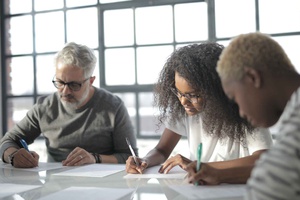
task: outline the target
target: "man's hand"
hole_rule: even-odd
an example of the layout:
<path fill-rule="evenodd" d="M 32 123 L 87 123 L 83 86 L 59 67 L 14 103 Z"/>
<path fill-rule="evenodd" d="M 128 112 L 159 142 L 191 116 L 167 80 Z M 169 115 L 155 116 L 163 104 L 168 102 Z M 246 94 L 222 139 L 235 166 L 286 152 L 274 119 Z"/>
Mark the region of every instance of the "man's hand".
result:
<path fill-rule="evenodd" d="M 36 152 L 32 151 L 29 152 L 23 148 L 20 148 L 14 155 L 13 162 L 13 166 L 17 168 L 33 168 L 38 166 L 39 159 L 39 155 Z"/>
<path fill-rule="evenodd" d="M 65 161 L 64 159 L 62 162 L 63 167 L 64 166 L 78 166 L 86 164 L 91 164 L 96 163 L 95 157 L 90 153 L 83 149 L 79 147 L 76 147 L 68 156 Z"/>

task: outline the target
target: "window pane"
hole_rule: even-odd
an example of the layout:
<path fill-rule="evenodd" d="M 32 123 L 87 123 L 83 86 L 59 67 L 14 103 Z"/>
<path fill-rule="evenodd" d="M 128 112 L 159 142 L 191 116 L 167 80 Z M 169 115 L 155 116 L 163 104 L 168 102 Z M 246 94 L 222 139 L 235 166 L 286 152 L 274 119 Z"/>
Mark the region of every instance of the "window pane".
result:
<path fill-rule="evenodd" d="M 259 3 L 260 26 L 260 32 L 271 33 L 300 31 L 300 25 L 298 22 L 300 18 L 300 1 L 298 0 L 283 0 L 285 1 L 277 0 L 260 0 Z M 271 4 L 271 8 L 270 10 L 270 6 Z"/>
<path fill-rule="evenodd" d="M 175 33 L 176 41 L 179 42 L 198 40 L 206 40 L 208 37 L 207 11 L 207 4 L 205 3 L 191 3 L 187 4 L 181 4 L 175 5 Z M 191 23 L 186 23 L 189 22 Z"/>
<path fill-rule="evenodd" d="M 85 1 L 81 0 L 66 0 L 66 3 L 67 7 L 73 7 L 80 6 L 89 5 L 93 5 L 97 3 L 97 0 L 83 0 Z"/>
<path fill-rule="evenodd" d="M 37 90 L 38 94 L 49 94 L 56 91 L 57 89 L 53 86 L 52 81 L 53 78 L 55 74 L 54 57 L 54 55 L 41 55 L 36 57 L 37 73 L 36 78 L 37 76 Z"/>
<path fill-rule="evenodd" d="M 147 92 L 143 92 L 145 93 L 139 93 L 138 97 L 140 105 L 139 109 L 140 121 L 140 135 L 143 136 L 150 136 L 161 135 L 162 131 L 165 128 L 162 125 L 158 131 L 157 123 L 158 124 L 157 116 L 159 113 L 158 109 L 154 108 L 153 105 L 153 93 Z"/>
<path fill-rule="evenodd" d="M 90 47 L 91 48 L 97 48 L 98 46 L 98 22 L 97 9 L 95 8 L 89 8 L 85 9 L 82 9 L 67 11 L 67 41 L 70 42 L 74 42 L 86 45 Z"/>
<path fill-rule="evenodd" d="M 10 80 L 7 81 L 7 86 L 11 86 L 11 95 L 20 95 L 33 94 L 33 61 L 32 57 L 27 56 L 25 57 L 14 57 L 11 59 L 10 74 Z M 8 90 L 9 92 L 9 88 L 7 88 Z"/>
<path fill-rule="evenodd" d="M 135 83 L 135 64 L 134 49 L 132 48 L 123 48 L 121 49 L 109 49 L 105 51 L 105 66 L 106 84 L 109 85 L 131 85 Z"/>
<path fill-rule="evenodd" d="M 5 22 L 10 25 L 9 34 L 10 46 L 11 44 L 10 49 L 6 47 L 7 54 L 21 54 L 32 53 L 33 51 L 33 44 L 32 23 L 32 18 L 29 14 L 28 16 L 14 17 L 10 18 L 10 21 L 8 20 Z"/>
<path fill-rule="evenodd" d="M 128 45 L 132 45 L 134 42 L 133 37 L 134 39 L 133 30 L 134 30 L 133 23 L 133 10 L 131 9 L 124 9 L 120 10 L 104 11 L 104 41 L 106 46 L 117 46 Z"/>
<path fill-rule="evenodd" d="M 137 44 L 143 44 L 164 43 L 173 42 L 173 27 L 172 10 L 172 6 L 159 6 L 155 7 L 136 8 L 136 40 Z"/>
<path fill-rule="evenodd" d="M 63 8 L 63 0 L 50 0 L 52 1 L 48 0 L 49 1 L 41 0 L 35 0 L 34 7 L 35 10 L 38 11 L 50 10 L 54 9 L 58 9 Z"/>
<path fill-rule="evenodd" d="M 215 0 L 216 23 L 216 33 L 217 37 L 230 37 L 235 36 L 242 33 L 252 32 L 256 30 L 255 17 L 255 1 L 251 0 L 225 0 L 227 1 L 221 0 Z"/>
<path fill-rule="evenodd" d="M 63 12 L 59 11 L 60 12 L 55 12 L 39 14 L 36 14 L 35 19 L 36 17 L 36 50 L 37 52 L 58 51 L 59 48 L 64 45 L 64 17 Z"/>
<path fill-rule="evenodd" d="M 136 105 L 135 94 L 133 93 L 114 93 L 122 99 L 124 103 L 126 108 L 127 108 L 131 121 L 136 131 L 136 113 L 137 115 L 136 110 Z"/>
<path fill-rule="evenodd" d="M 110 3 L 119 2 L 130 1 L 132 0 L 99 0 L 100 3 Z"/>
<path fill-rule="evenodd" d="M 7 113 L 9 113 L 10 116 L 11 114 L 11 119 L 9 116 L 7 127 L 8 125 L 8 130 L 11 130 L 16 123 L 17 123 L 25 117 L 28 111 L 32 106 L 34 102 L 32 98 L 27 98 L 23 97 L 25 98 L 18 98 L 8 99 L 7 104 Z"/>
<path fill-rule="evenodd" d="M 291 61 L 298 72 L 300 73 L 300 67 L 299 52 L 300 36 L 283 36 L 279 37 L 274 37 L 273 39 L 277 41 L 282 47 L 285 51 Z"/>
<path fill-rule="evenodd" d="M 31 12 L 32 10 L 32 0 L 5 0 L 5 13 L 8 14 L 13 14 L 24 13 Z"/>
<path fill-rule="evenodd" d="M 166 46 L 144 47 L 137 48 L 137 73 L 138 83 L 141 84 L 152 84 L 156 82 L 158 78 L 159 74 L 165 63 L 168 57 L 173 51 L 173 46 Z"/>
<path fill-rule="evenodd" d="M 100 72 L 99 65 L 100 67 L 99 62 L 99 51 L 95 50 L 94 51 L 95 55 L 97 59 L 97 63 L 94 70 L 93 76 L 97 77 L 96 78 L 94 82 L 93 83 L 94 86 L 100 88 Z"/>

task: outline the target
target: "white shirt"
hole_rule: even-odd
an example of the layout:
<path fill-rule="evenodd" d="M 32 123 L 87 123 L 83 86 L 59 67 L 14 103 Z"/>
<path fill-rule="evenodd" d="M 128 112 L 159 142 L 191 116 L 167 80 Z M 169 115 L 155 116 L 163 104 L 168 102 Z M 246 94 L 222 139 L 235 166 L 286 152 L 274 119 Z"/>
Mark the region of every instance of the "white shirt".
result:
<path fill-rule="evenodd" d="M 178 134 L 183 136 L 187 136 L 190 152 L 190 160 L 196 160 L 197 150 L 199 143 L 202 142 L 202 156 L 201 161 L 204 162 L 222 161 L 235 159 L 251 155 L 253 152 L 264 149 L 269 149 L 272 144 L 272 138 L 270 133 L 268 129 L 257 129 L 258 131 L 252 134 L 248 134 L 243 141 L 235 141 L 231 139 L 227 138 L 219 139 L 221 138 L 211 136 L 206 133 L 202 126 L 202 122 L 201 117 L 193 116 L 189 116 L 172 126 L 166 123 L 165 127 Z"/>

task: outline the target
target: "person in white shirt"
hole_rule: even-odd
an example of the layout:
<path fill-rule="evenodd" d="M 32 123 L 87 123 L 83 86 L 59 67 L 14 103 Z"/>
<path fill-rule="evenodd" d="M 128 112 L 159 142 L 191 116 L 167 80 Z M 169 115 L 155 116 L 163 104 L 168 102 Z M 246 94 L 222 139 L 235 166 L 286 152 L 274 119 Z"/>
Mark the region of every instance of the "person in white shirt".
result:
<path fill-rule="evenodd" d="M 265 150 L 270 148 L 272 144 L 272 139 L 269 131 L 265 129 L 255 129 L 245 120 L 239 117 L 238 106 L 230 101 L 223 92 L 220 80 L 216 71 L 216 67 L 218 59 L 224 47 L 216 43 L 203 43 L 190 45 L 180 48 L 171 54 L 160 74 L 155 90 L 155 104 L 161 112 L 159 117 L 160 125 L 164 124 L 166 127 L 156 147 L 148 153 L 145 157 L 138 159 L 139 165 L 138 167 L 131 156 L 126 160 L 126 171 L 129 173 L 142 173 L 145 168 L 163 163 L 160 169 L 160 173 L 168 173 L 173 167 L 178 165 L 182 168 L 186 170 L 188 164 L 193 164 L 199 143 L 203 143 L 202 165 L 200 173 L 206 173 L 206 178 L 201 179 L 200 183 L 209 184 L 232 183 L 245 183 L 250 174 L 254 163 Z M 179 154 L 173 157 L 168 158 L 182 136 L 187 136 L 190 150 L 190 159 Z"/>
<path fill-rule="evenodd" d="M 239 106 L 241 116 L 249 121 L 253 125 L 257 127 L 265 127 L 276 126 L 278 131 L 275 145 L 257 161 L 249 179 L 247 183 L 247 189 L 245 199 L 250 200 L 266 200 L 283 199 L 296 200 L 300 199 L 300 75 L 296 70 L 281 46 L 273 39 L 268 35 L 257 32 L 240 35 L 233 39 L 223 52 L 218 63 L 217 71 L 221 78 L 223 87 L 225 92 L 228 97 L 236 102 Z"/>

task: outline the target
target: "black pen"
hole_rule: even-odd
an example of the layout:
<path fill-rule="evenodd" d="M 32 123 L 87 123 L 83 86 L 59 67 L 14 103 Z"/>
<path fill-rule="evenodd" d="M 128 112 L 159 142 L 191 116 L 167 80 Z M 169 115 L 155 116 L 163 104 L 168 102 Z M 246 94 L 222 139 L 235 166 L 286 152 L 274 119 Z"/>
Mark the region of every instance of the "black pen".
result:
<path fill-rule="evenodd" d="M 139 163 L 136 156 L 134 151 L 127 137 L 126 136 L 126 141 L 128 145 L 132 155 L 137 166 L 139 167 Z"/>

